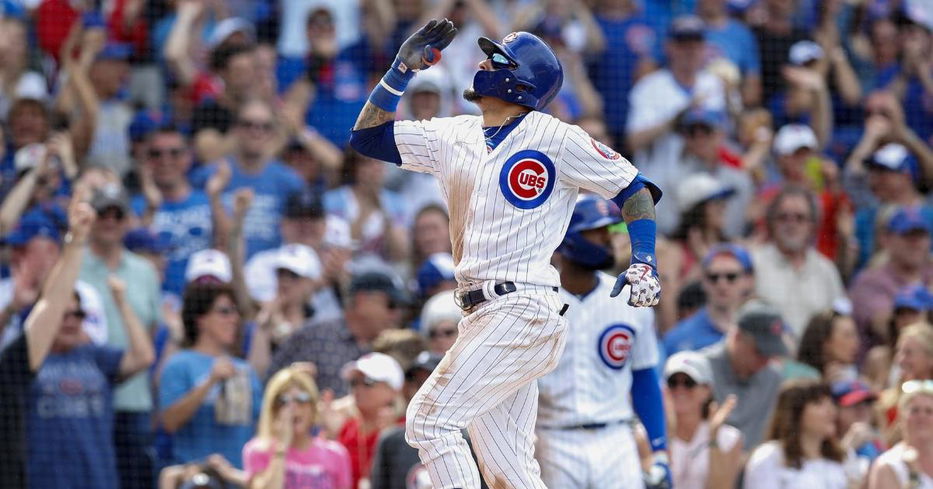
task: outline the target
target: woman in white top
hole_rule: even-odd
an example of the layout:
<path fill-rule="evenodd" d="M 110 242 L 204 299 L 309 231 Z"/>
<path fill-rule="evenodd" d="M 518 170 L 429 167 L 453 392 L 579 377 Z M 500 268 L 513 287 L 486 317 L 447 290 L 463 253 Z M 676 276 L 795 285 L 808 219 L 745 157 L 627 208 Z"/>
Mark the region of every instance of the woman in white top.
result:
<path fill-rule="evenodd" d="M 900 421 L 904 427 L 904 440 L 880 456 L 873 467 L 869 479 L 869 489 L 933 489 L 933 380 L 913 380 L 903 383 L 898 412 Z"/>
<path fill-rule="evenodd" d="M 768 440 L 754 449 L 747 464 L 744 479 L 744 488 L 757 489 L 847 489 L 850 481 L 843 463 L 845 456 L 836 439 L 836 409 L 828 386 L 816 380 L 803 379 L 789 382 L 782 387 L 769 431 Z M 851 487 L 858 487 L 858 481 L 856 476 Z"/>
<path fill-rule="evenodd" d="M 720 409 L 712 401 L 711 385 L 713 380 L 711 368 L 706 358 L 697 352 L 683 351 L 670 357 L 665 366 L 664 374 L 667 384 L 672 414 L 670 443 L 671 463 L 674 485 L 678 489 L 730 489 L 734 487 L 742 459 L 742 435 L 738 429 L 723 423 L 735 406 L 736 400 L 730 396 Z"/>

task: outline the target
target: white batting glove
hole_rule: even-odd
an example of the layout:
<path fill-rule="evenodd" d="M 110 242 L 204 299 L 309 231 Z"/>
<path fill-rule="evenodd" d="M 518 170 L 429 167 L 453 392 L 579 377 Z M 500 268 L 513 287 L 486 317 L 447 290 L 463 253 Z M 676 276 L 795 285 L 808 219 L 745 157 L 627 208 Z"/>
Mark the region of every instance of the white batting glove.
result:
<path fill-rule="evenodd" d="M 615 298 L 626 284 L 630 285 L 630 296 L 628 301 L 629 305 L 636 307 L 651 307 L 657 305 L 660 299 L 661 289 L 659 277 L 655 268 L 649 265 L 642 263 L 632 263 L 624 273 L 619 275 L 610 296 Z"/>

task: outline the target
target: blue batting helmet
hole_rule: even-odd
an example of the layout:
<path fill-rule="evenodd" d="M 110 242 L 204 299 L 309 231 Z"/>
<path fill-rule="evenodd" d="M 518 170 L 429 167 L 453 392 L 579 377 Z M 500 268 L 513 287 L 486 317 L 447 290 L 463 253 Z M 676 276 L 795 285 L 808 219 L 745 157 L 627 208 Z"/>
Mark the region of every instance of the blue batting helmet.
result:
<path fill-rule="evenodd" d="M 505 37 L 500 43 L 481 36 L 478 41 L 479 46 L 492 60 L 494 70 L 490 71 L 479 70 L 474 77 L 473 90 L 479 95 L 490 96 L 538 110 L 544 108 L 559 92 L 563 79 L 562 67 L 555 53 L 544 41 L 532 34 L 525 32 L 513 32 Z"/>
<path fill-rule="evenodd" d="M 579 197 L 575 205 L 566 234 L 557 251 L 566 258 L 585 268 L 597 270 L 607 268 L 614 264 L 614 258 L 610 249 L 587 240 L 582 236 L 582 232 L 616 224 L 622 221 L 620 210 L 615 203 L 595 195 L 584 195 Z"/>

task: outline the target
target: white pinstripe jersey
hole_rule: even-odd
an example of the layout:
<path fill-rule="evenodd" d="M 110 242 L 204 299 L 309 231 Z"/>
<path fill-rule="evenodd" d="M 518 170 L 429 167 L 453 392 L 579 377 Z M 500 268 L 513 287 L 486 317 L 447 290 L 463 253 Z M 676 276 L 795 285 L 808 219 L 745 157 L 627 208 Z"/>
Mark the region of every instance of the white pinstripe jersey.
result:
<path fill-rule="evenodd" d="M 610 422 L 634 417 L 630 397 L 633 370 L 655 367 L 658 361 L 657 339 L 654 329 L 654 311 L 650 308 L 635 308 L 627 304 L 627 297 L 608 297 L 617 278 L 598 271 L 598 286 L 582 299 L 560 288 L 560 297 L 570 306 L 565 316 L 568 322 L 567 340 L 564 353 L 556 369 L 538 380 L 539 394 L 538 426 L 555 428 L 594 423 Z"/>
<path fill-rule="evenodd" d="M 551 255 L 564 236 L 579 188 L 590 190 L 606 198 L 615 197 L 634 180 L 638 172 L 631 163 L 607 147 L 593 140 L 582 129 L 533 110 L 490 153 L 486 148 L 481 116 L 462 116 L 421 121 L 396 121 L 394 125 L 395 140 L 405 169 L 433 174 L 438 178 L 450 211 L 450 231 L 457 279 L 461 286 L 486 280 L 505 281 L 551 286 L 559 286 L 559 274 L 550 264 Z"/>

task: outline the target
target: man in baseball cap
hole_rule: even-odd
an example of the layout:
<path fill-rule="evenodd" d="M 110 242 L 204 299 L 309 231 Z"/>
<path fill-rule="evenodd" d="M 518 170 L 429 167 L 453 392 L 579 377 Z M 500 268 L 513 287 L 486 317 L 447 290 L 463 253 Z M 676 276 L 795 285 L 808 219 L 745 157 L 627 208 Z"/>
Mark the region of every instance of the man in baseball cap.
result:
<path fill-rule="evenodd" d="M 761 302 L 750 302 L 740 310 L 736 325 L 729 330 L 724 341 L 704 351 L 713 372 L 713 392 L 715 400 L 721 404 L 730 395 L 736 395 L 738 403 L 726 422 L 742 431 L 746 449 L 756 446 L 762 439 L 766 425 L 771 415 L 783 377 L 779 368 L 772 360 L 789 353 L 784 341 L 785 326 L 779 311 Z"/>

